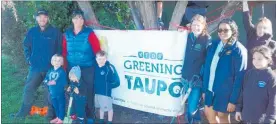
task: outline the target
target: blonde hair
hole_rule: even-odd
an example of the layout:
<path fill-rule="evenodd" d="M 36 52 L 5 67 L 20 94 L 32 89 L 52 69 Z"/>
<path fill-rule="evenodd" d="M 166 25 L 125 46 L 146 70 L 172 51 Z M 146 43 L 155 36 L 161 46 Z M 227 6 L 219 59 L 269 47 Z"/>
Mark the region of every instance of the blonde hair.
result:
<path fill-rule="evenodd" d="M 64 63 L 64 60 L 62 55 L 56 54 L 52 56 L 51 61 L 52 66 L 53 65 L 53 61 L 55 58 L 59 58 L 61 61 L 61 65 L 65 64 Z"/>
<path fill-rule="evenodd" d="M 266 32 L 272 36 L 273 35 L 272 24 L 270 20 L 271 19 L 265 18 L 267 17 L 262 17 L 262 19 L 261 17 L 256 25 L 256 27 L 261 23 L 262 23 L 267 27 L 269 32 Z"/>
<path fill-rule="evenodd" d="M 191 20 L 191 26 L 194 20 L 195 21 L 199 21 L 203 26 L 204 24 L 203 32 L 202 30 L 202 35 L 209 35 L 207 28 L 208 29 L 207 21 L 206 23 L 206 18 L 203 16 L 199 14 L 197 14 L 193 16 Z"/>

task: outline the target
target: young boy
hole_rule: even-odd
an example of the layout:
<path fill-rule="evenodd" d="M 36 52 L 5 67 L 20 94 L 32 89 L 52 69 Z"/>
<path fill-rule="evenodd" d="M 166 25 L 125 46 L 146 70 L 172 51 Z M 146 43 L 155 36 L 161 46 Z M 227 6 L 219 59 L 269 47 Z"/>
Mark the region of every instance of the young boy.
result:
<path fill-rule="evenodd" d="M 81 79 L 81 70 L 79 66 L 75 66 L 70 70 L 69 75 L 70 83 L 68 88 L 67 91 L 68 92 L 74 92 L 73 97 L 73 101 L 72 106 L 71 115 L 76 115 L 77 119 L 73 122 L 76 123 L 84 124 L 84 118 L 86 113 L 85 112 L 86 96 L 86 85 Z"/>
<path fill-rule="evenodd" d="M 112 89 L 117 87 L 121 84 L 120 83 L 119 77 L 116 70 L 114 66 L 107 61 L 107 57 L 106 52 L 102 51 L 99 51 L 96 55 L 96 59 L 98 66 L 96 66 L 95 73 L 95 108 L 99 108 L 100 114 L 100 123 L 104 123 L 104 112 L 108 111 L 108 123 L 110 124 L 112 123 L 113 115 L 112 100 L 111 95 Z"/>
<path fill-rule="evenodd" d="M 64 120 L 65 112 L 65 96 L 64 91 L 65 87 L 67 84 L 66 73 L 62 67 L 61 67 L 63 64 L 63 57 L 60 55 L 56 54 L 52 57 L 51 62 L 52 66 L 53 66 L 47 73 L 46 77 L 43 82 L 48 86 L 49 91 L 51 99 L 51 101 L 55 110 L 56 116 L 58 116 L 54 119 L 49 122 L 51 123 L 62 123 L 63 118 Z"/>

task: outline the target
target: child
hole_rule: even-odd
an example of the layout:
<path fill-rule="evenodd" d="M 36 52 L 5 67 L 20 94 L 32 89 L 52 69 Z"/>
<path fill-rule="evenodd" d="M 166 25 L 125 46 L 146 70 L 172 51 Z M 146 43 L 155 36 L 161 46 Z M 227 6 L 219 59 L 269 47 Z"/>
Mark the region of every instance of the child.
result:
<path fill-rule="evenodd" d="M 206 18 L 201 15 L 197 14 L 192 18 L 190 28 L 191 26 L 191 31 L 188 35 L 187 44 L 185 51 L 185 57 L 182 70 L 181 69 L 184 86 L 188 86 L 188 81 L 192 80 L 192 76 L 197 76 L 201 77 L 200 74 L 201 68 L 202 68 L 205 61 L 207 47 L 211 41 L 211 38 L 207 31 L 207 25 Z M 199 111 L 198 106 L 201 96 L 201 90 L 202 84 L 198 83 L 193 87 L 192 86 L 192 90 L 188 98 L 187 116 L 189 124 L 193 123 L 198 122 L 201 120 Z M 186 90 L 188 89 L 187 87 Z"/>
<path fill-rule="evenodd" d="M 252 18 L 250 14 L 249 9 L 248 3 L 247 1 L 243 1 L 243 23 L 246 33 L 247 41 L 247 43 L 246 47 L 249 53 L 248 54 L 248 63 L 247 70 L 253 68 L 252 61 L 252 54 L 249 52 L 254 48 L 258 46 L 265 45 L 269 47 L 271 49 L 275 49 L 276 47 L 276 41 L 272 40 L 273 34 L 272 25 L 271 21 L 268 18 L 264 17 L 260 18 L 256 25 L 254 26 L 252 22 Z"/>
<path fill-rule="evenodd" d="M 113 116 L 112 101 L 111 94 L 112 88 L 115 88 L 119 86 L 120 84 L 119 76 L 118 75 L 116 71 L 114 66 L 110 64 L 107 60 L 107 56 L 105 52 L 103 51 L 99 51 L 96 55 L 96 60 L 98 65 L 95 70 L 95 106 L 96 108 L 100 108 L 100 123 L 104 123 L 104 112 L 108 111 L 108 123 L 111 124 L 112 122 Z"/>
<path fill-rule="evenodd" d="M 252 69 L 247 72 L 244 78 L 241 94 L 238 102 L 236 116 L 236 120 L 239 121 L 243 121 L 246 123 L 275 123 L 276 117 L 276 79 L 275 81 L 276 76 L 269 66 L 272 64 L 272 54 L 271 49 L 265 46 L 260 46 L 255 48 L 254 48 L 252 52 L 253 56 L 253 66 L 256 67 Z"/>
<path fill-rule="evenodd" d="M 73 121 L 75 122 L 73 123 L 78 123 L 83 124 L 84 122 L 84 117 L 86 113 L 85 112 L 86 98 L 85 93 L 86 95 L 86 85 L 81 79 L 81 70 L 79 66 L 75 66 L 70 70 L 69 75 L 70 83 L 68 88 L 67 91 L 68 92 L 74 92 L 73 96 L 73 100 L 72 105 L 71 115 L 76 115 L 77 119 Z"/>
<path fill-rule="evenodd" d="M 56 54 L 52 57 L 51 62 L 53 68 L 50 69 L 47 73 L 46 77 L 43 82 L 47 85 L 49 90 L 51 101 L 55 110 L 56 116 L 58 116 L 54 119 L 49 122 L 51 123 L 62 123 L 63 118 L 64 120 L 65 112 L 65 98 L 64 89 L 67 84 L 66 73 L 62 67 L 61 67 L 63 64 L 63 57 L 60 55 Z"/>

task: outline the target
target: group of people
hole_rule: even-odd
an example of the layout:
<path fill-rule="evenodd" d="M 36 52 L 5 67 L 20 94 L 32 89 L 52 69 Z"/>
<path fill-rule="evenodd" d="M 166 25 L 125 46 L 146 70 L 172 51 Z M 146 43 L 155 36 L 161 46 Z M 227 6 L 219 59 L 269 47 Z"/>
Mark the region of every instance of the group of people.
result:
<path fill-rule="evenodd" d="M 212 40 L 211 36 L 208 34 L 206 18 L 199 14 L 193 15 L 189 26 L 191 30 L 188 35 L 184 61 L 182 71 L 182 82 L 184 85 L 190 82 L 194 75 L 200 77 L 201 81 L 192 87 L 192 90 L 188 100 L 187 114 L 189 123 L 200 121 L 200 115 L 198 109 L 198 105 L 201 99 L 205 102 L 205 115 L 210 123 L 230 123 L 228 117 L 230 113 L 236 112 L 236 120 L 248 123 L 274 123 L 276 119 L 276 76 L 274 71 L 275 67 L 273 63 L 273 54 L 276 44 L 272 39 L 272 25 L 270 20 L 265 17 L 261 18 L 255 26 L 252 24 L 247 2 L 243 2 L 243 21 L 247 36 L 247 44 L 245 48 L 238 38 L 238 27 L 234 20 L 229 19 L 225 19 L 220 22 L 218 26 L 218 40 Z M 113 114 L 111 92 L 112 88 L 116 88 L 121 84 L 115 67 L 107 61 L 107 53 L 101 50 L 99 41 L 92 29 L 84 26 L 84 13 L 80 10 L 73 11 L 72 18 L 73 25 L 66 30 L 64 34 L 52 26 L 48 22 L 49 18 L 46 10 L 39 10 L 36 15 L 36 19 L 38 26 L 31 28 L 28 32 L 24 41 L 24 51 L 27 63 L 30 65 L 28 77 L 25 85 L 22 105 L 18 113 L 12 115 L 15 119 L 24 118 L 28 115 L 34 100 L 34 93 L 43 81 L 47 87 L 49 94 L 49 109 L 47 117 L 51 123 L 62 123 L 65 115 L 65 92 L 69 92 L 73 94 L 74 99 L 71 115 L 76 117 L 76 123 L 92 123 L 95 118 L 94 107 L 99 108 L 100 118 L 100 123 L 104 123 L 104 112 L 108 111 L 108 123 L 112 122 Z"/>
<path fill-rule="evenodd" d="M 246 31 L 247 42 L 245 47 L 238 39 L 238 27 L 234 20 L 229 19 L 225 19 L 220 22 L 217 29 L 219 40 L 212 40 L 207 31 L 206 17 L 198 14 L 191 19 L 190 26 L 191 30 L 188 35 L 184 61 L 182 71 L 182 81 L 184 86 L 190 82 L 191 82 L 193 76 L 197 76 L 201 77 L 201 83 L 196 83 L 192 84 L 192 90 L 188 98 L 187 117 L 189 123 L 200 122 L 200 117 L 198 105 L 201 100 L 204 101 L 204 111 L 209 123 L 230 123 L 229 114 L 236 111 L 235 119 L 244 123 L 275 123 L 276 117 L 276 81 L 275 64 L 273 64 L 273 59 L 275 59 L 276 51 L 275 53 L 276 42 L 272 40 L 272 23 L 268 18 L 264 17 L 260 18 L 258 22 L 255 26 L 253 25 L 247 1 L 243 1 L 243 24 Z"/>
<path fill-rule="evenodd" d="M 62 123 L 65 117 L 66 99 L 65 93 L 66 91 L 73 96 L 72 109 L 70 113 L 71 118 L 75 119 L 73 123 L 93 123 L 95 116 L 94 108 L 99 108 L 100 118 L 99 122 L 104 123 L 104 112 L 108 112 L 108 123 L 111 123 L 113 118 L 113 113 L 111 93 L 112 88 L 116 88 L 121 84 L 115 67 L 107 61 L 107 53 L 101 50 L 99 41 L 92 29 L 85 26 L 84 23 L 84 13 L 80 10 L 75 10 L 72 15 L 73 26 L 68 28 L 63 35 L 57 28 L 55 28 L 48 23 L 49 19 L 48 12 L 42 9 L 37 12 L 36 19 L 38 26 L 34 27 L 29 30 L 23 43 L 24 47 L 24 52 L 27 64 L 30 66 L 28 75 L 24 90 L 23 98 L 23 102 L 18 113 L 10 115 L 15 119 L 23 119 L 28 115 L 33 104 L 35 91 L 41 84 L 47 87 L 47 98 L 49 110 L 48 108 L 47 120 L 51 123 Z"/>

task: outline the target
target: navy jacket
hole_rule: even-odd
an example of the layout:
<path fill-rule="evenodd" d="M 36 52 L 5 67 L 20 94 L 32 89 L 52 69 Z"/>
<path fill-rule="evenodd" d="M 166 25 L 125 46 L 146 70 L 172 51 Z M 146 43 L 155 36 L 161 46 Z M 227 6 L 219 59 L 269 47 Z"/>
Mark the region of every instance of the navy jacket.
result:
<path fill-rule="evenodd" d="M 111 93 L 112 89 L 118 87 L 120 84 L 120 80 L 117 72 L 114 66 L 107 61 L 105 65 L 102 67 L 97 66 L 95 69 L 95 76 L 94 80 L 95 84 L 95 94 L 98 94 L 107 96 L 111 97 Z"/>
<path fill-rule="evenodd" d="M 200 75 L 201 68 L 202 68 L 205 61 L 207 49 L 207 47 L 211 41 L 210 42 L 211 38 L 209 35 L 203 36 L 201 35 L 196 38 L 193 33 L 189 33 L 188 37 L 187 42 L 185 53 L 185 57 L 182 70 L 181 69 L 182 74 L 182 78 L 189 80 L 191 79 L 193 75 Z"/>
<path fill-rule="evenodd" d="M 244 79 L 241 93 L 237 107 L 237 111 L 242 113 L 242 117 L 243 121 L 253 123 L 275 123 L 276 117 L 276 79 L 275 81 L 276 76 L 275 73 L 269 68 L 260 70 L 255 68 L 248 71 L 245 76 Z"/>
<path fill-rule="evenodd" d="M 25 38 L 23 43 L 24 47 L 24 52 L 27 64 L 30 64 L 32 70 L 33 69 L 39 71 L 47 71 L 51 68 L 51 64 L 50 64 L 52 56 L 57 53 L 61 54 L 61 50 L 62 46 L 61 47 L 62 39 L 62 35 L 60 31 L 56 28 L 50 25 L 48 25 L 44 31 L 41 31 L 40 27 L 38 26 L 31 28 L 28 32 Z"/>
<path fill-rule="evenodd" d="M 86 96 L 87 90 L 87 86 L 86 88 L 87 84 L 86 85 L 82 79 L 80 79 L 79 82 L 74 82 L 70 81 L 69 87 L 70 85 L 72 89 L 72 87 L 77 87 L 79 91 L 79 94 L 75 94 L 75 95 L 80 96 Z"/>
<path fill-rule="evenodd" d="M 56 83 L 56 85 L 48 85 L 48 87 L 50 94 L 52 98 L 55 97 L 61 96 L 64 95 L 65 86 L 68 84 L 67 81 L 67 75 L 65 71 L 62 67 L 61 67 L 56 70 L 53 68 L 50 69 L 47 73 L 45 78 L 43 82 L 46 84 L 50 81 L 54 80 Z"/>
<path fill-rule="evenodd" d="M 246 47 L 248 51 L 248 65 L 247 69 L 251 69 L 253 68 L 252 59 L 253 55 L 251 53 L 253 48 L 257 47 L 258 46 L 265 45 L 272 49 L 274 51 L 276 48 L 276 42 L 271 39 L 273 37 L 269 34 L 264 34 L 264 36 L 260 37 L 257 36 L 255 27 L 252 23 L 252 17 L 251 17 L 249 12 L 247 11 L 248 12 L 243 12 L 243 21 L 244 27 L 246 31 L 247 35 L 247 43 Z"/>
<path fill-rule="evenodd" d="M 225 96 L 226 97 L 222 100 L 226 100 L 228 101 L 222 103 L 229 103 L 236 104 L 237 100 L 238 100 L 242 83 L 242 81 L 245 71 L 247 64 L 247 51 L 243 45 L 238 41 L 236 41 L 231 45 L 227 47 L 223 48 L 223 49 L 220 54 L 220 58 L 216 69 L 214 82 L 213 87 L 213 91 L 215 95 L 217 94 Z M 215 52 L 218 45 L 221 41 L 219 40 L 217 41 L 213 41 L 211 46 L 208 48 L 207 55 L 205 63 L 203 79 L 203 92 L 204 92 L 209 89 L 208 88 L 210 73 L 210 69 L 213 57 Z"/>

